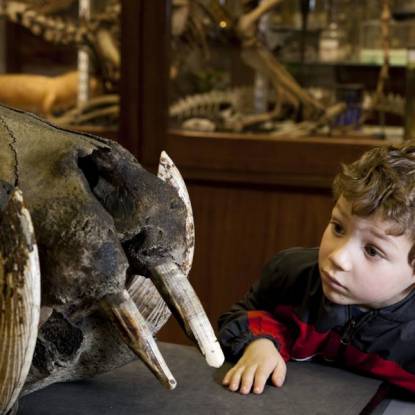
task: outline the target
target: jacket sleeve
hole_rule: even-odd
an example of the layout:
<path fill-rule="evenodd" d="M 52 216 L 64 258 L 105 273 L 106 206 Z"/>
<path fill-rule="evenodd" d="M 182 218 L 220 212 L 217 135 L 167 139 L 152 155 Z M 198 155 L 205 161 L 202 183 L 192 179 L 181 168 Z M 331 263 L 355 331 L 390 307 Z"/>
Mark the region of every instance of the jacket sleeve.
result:
<path fill-rule="evenodd" d="M 275 256 L 265 267 L 260 278 L 251 288 L 242 300 L 233 305 L 229 311 L 219 317 L 219 339 L 227 359 L 233 361 L 239 359 L 247 345 L 254 340 L 260 338 L 267 338 L 272 340 L 285 360 L 289 360 L 291 340 L 290 331 L 285 325 L 274 318 L 272 312 L 283 297 L 292 296 L 296 283 L 296 273 L 292 271 L 294 262 L 301 261 L 301 255 L 299 259 L 294 250 L 286 250 Z"/>

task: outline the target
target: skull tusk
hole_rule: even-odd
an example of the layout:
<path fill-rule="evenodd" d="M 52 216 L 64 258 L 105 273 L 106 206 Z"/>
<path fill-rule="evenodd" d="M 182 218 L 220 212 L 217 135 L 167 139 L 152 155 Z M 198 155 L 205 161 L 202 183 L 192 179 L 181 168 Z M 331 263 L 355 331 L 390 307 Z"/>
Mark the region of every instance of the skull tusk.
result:
<path fill-rule="evenodd" d="M 189 195 L 183 179 L 179 171 L 166 152 L 163 151 L 160 156 L 158 171 L 158 177 L 173 186 L 184 203 L 186 208 L 185 237 L 185 253 L 183 262 L 179 265 L 183 273 L 188 277 L 192 264 L 194 252 L 195 239 L 193 214 Z"/>
<path fill-rule="evenodd" d="M 158 172 L 158 177 L 170 184 L 175 188 L 186 207 L 186 216 L 185 257 L 179 268 L 173 263 L 156 266 L 152 270 L 152 280 L 173 313 L 184 328 L 188 336 L 198 344 L 209 365 L 215 367 L 222 366 L 224 359 L 223 354 L 212 328 L 196 294 L 187 279 L 193 260 L 195 237 L 193 215 L 189 196 L 183 179 L 179 171 L 167 154 L 163 151 L 160 157 Z"/>
<path fill-rule="evenodd" d="M 110 318 L 122 339 L 127 345 L 148 367 L 164 386 L 170 389 L 174 389 L 177 383 L 170 371 L 161 354 L 149 328 L 145 320 L 139 311 L 130 296 L 128 291 L 124 290 L 121 294 L 107 296 L 100 302 L 103 309 Z"/>
<path fill-rule="evenodd" d="M 168 263 L 155 266 L 151 270 L 153 282 L 179 323 L 183 326 L 188 336 L 197 343 L 208 364 L 214 367 L 220 367 L 224 361 L 224 356 L 216 337 L 205 312 L 197 296 L 185 275 L 175 263 Z"/>
<path fill-rule="evenodd" d="M 33 228 L 29 212 L 23 205 L 23 200 L 20 190 L 14 190 L 6 207 L 1 216 L 0 247 L 0 385 L 0 414 L 7 413 L 15 403 L 25 382 L 32 360 L 37 337 L 40 307 L 40 271 L 37 247 L 35 241 Z"/>

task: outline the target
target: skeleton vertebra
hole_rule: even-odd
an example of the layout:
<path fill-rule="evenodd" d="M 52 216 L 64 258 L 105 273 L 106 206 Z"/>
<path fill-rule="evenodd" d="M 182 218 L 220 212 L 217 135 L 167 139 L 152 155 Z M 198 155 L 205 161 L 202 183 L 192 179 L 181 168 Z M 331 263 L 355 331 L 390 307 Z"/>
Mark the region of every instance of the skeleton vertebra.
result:
<path fill-rule="evenodd" d="M 169 109 L 169 114 L 171 118 L 184 119 L 192 117 L 203 117 L 212 118 L 218 115 L 220 111 L 220 108 L 226 106 L 231 108 L 233 112 L 247 113 L 254 110 L 246 104 L 252 102 L 253 92 L 252 87 L 240 87 L 222 91 L 218 90 L 214 90 L 206 93 L 186 96 L 185 98 L 179 100 L 171 105 Z"/>
<path fill-rule="evenodd" d="M 175 381 L 159 351 L 153 337 L 170 315 L 161 295 L 191 337 L 195 339 L 210 365 L 221 366 L 223 356 L 204 311 L 186 278 L 191 266 L 194 240 L 192 215 L 188 195 L 178 172 L 166 155 L 162 154 L 158 178 L 143 169 L 130 153 L 114 142 L 94 136 L 78 134 L 59 129 L 29 114 L 0 107 L 0 181 L 2 192 L 0 196 L 0 233 L 6 232 L 5 219 L 13 200 L 10 195 L 16 187 L 20 189 L 33 221 L 41 268 L 41 322 L 31 368 L 23 392 L 28 393 L 57 381 L 71 380 L 93 375 L 126 363 L 138 355 L 167 388 L 174 389 Z M 17 386 L 6 396 L 0 395 L 0 413 L 5 412 L 16 399 L 25 377 L 24 371 L 12 375 L 7 371 L 8 376 L 0 378 L 0 390 L 15 376 Z M 7 308 L 5 282 L 14 277 L 0 260 L 0 310 Z M 32 360 L 30 347 L 26 353 L 15 353 L 14 369 L 21 360 L 23 366 Z M 38 318 L 34 310 L 33 318 L 24 318 L 19 322 L 32 334 Z M 0 315 L 0 335 L 3 335 L 1 322 L 13 326 L 14 315 L 12 310 Z M 10 252 L 2 244 L 0 248 L 0 259 Z M 20 340 L 19 349 L 26 347 L 27 340 Z M 5 357 L 0 354 L 0 375 L 3 371 L 1 364 Z M 26 234 L 28 226 L 21 226 Z M 39 307 L 34 300 L 32 308 Z"/>

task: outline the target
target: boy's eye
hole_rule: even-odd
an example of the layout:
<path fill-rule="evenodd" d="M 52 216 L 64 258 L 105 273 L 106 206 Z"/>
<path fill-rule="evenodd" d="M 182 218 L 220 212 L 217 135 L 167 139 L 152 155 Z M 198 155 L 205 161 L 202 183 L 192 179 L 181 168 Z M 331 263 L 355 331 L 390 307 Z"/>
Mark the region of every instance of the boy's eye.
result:
<path fill-rule="evenodd" d="M 331 222 L 332 229 L 334 234 L 337 235 L 343 235 L 344 231 L 344 230 L 342 225 L 336 222 Z"/>
<path fill-rule="evenodd" d="M 370 257 L 382 257 L 382 255 L 380 251 L 378 249 L 371 245 L 366 245 L 364 249 L 366 254 Z"/>

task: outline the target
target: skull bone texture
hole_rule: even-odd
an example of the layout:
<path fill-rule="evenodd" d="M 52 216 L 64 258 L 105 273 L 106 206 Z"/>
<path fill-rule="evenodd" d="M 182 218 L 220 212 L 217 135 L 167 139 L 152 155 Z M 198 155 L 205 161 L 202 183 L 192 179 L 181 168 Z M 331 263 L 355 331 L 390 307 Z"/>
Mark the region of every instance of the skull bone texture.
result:
<path fill-rule="evenodd" d="M 207 317 L 187 278 L 192 262 L 194 242 L 193 220 L 189 198 L 183 181 L 177 169 L 165 153 L 161 154 L 158 177 L 146 171 L 129 152 L 115 142 L 95 136 L 70 132 L 52 125 L 31 114 L 0 106 L 0 414 L 6 414 L 22 394 L 26 394 L 58 381 L 81 379 L 123 365 L 138 356 L 164 385 L 173 390 L 176 383 L 155 342 L 154 335 L 173 313 L 187 334 L 198 346 L 210 366 L 219 367 L 223 361 L 223 355 Z"/>

